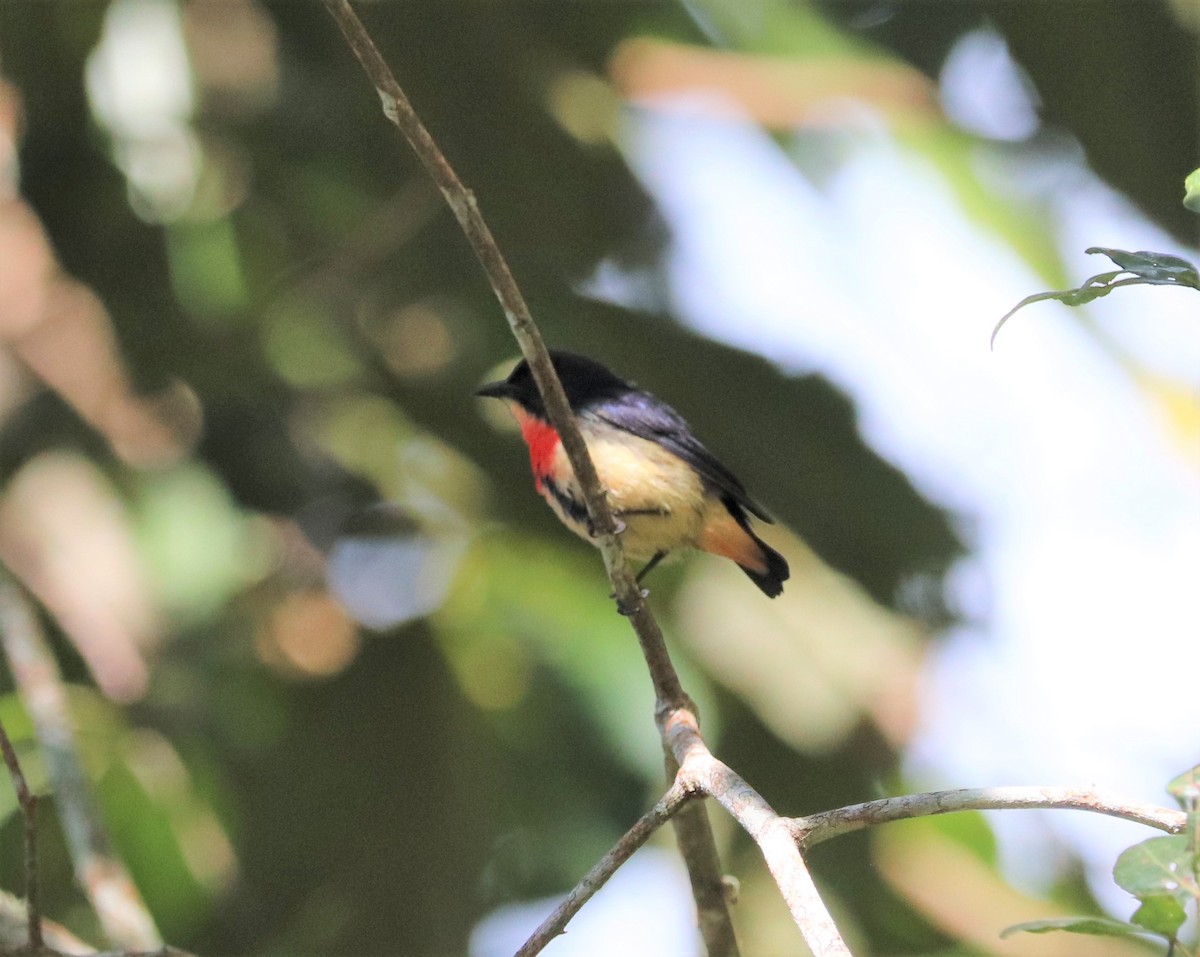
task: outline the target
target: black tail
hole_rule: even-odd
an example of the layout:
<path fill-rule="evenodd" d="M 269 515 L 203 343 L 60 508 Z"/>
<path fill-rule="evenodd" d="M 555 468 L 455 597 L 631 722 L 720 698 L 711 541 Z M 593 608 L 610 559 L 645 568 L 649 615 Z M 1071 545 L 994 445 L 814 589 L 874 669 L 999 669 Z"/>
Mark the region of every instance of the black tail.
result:
<path fill-rule="evenodd" d="M 748 528 L 746 530 L 755 541 L 767 566 L 766 572 L 761 572 L 739 565 L 745 573 L 764 594 L 771 598 L 779 596 L 783 589 L 783 582 L 790 577 L 790 570 L 787 562 L 783 556 L 764 542 Z"/>

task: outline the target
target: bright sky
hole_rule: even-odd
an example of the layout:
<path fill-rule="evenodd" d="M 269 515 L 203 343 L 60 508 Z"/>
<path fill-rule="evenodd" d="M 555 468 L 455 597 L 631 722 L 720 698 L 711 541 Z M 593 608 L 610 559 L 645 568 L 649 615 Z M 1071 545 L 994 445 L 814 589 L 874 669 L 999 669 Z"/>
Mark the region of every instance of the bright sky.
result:
<path fill-rule="evenodd" d="M 951 576 L 952 595 L 972 619 L 950 636 L 928 665 L 928 708 L 909 768 L 941 786 L 1096 783 L 1132 797 L 1168 802 L 1162 785 L 1200 757 L 1193 694 L 1200 661 L 1195 599 L 1200 572 L 1200 457 L 1123 363 L 1062 306 L 1045 303 L 1015 317 L 989 353 L 988 336 L 999 315 L 1046 284 L 1003 243 L 971 222 L 931 166 L 895 143 L 883 125 L 866 122 L 846 161 L 821 189 L 811 184 L 761 128 L 678 102 L 628 115 L 629 159 L 666 216 L 674 242 L 665 265 L 680 316 L 706 335 L 769 356 L 788 372 L 822 372 L 854 398 L 865 439 L 935 502 L 959 514 L 972 553 Z M 1006 187 L 1054 199 L 1057 238 L 1073 276 L 1081 280 L 1109 263 L 1081 252 L 1090 244 L 1198 255 L 1177 246 L 1098 180 L 1069 151 L 1059 161 L 1005 159 Z M 1123 353 L 1184 389 L 1185 402 L 1200 403 L 1200 305 L 1185 289 L 1120 289 L 1091 314 Z M 1037 823 L 1063 834 L 1088 859 L 1095 889 L 1120 908 L 1128 899 L 1108 879 L 1115 854 L 1146 832 L 1093 816 L 1056 813 Z M 1013 863 L 1036 861 L 1039 830 L 1009 816 L 1001 823 Z M 994 61 L 995 44 L 975 44 Z M 960 109 L 973 101 L 960 90 Z"/>

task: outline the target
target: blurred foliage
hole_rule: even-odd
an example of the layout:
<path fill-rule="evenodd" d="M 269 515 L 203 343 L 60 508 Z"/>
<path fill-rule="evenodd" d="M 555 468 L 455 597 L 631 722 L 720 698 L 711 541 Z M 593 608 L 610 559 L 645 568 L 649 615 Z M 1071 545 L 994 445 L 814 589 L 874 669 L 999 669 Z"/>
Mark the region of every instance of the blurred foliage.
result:
<path fill-rule="evenodd" d="M 1185 833 L 1150 838 L 1126 849 L 1118 858 L 1113 869 L 1114 882 L 1140 902 L 1128 922 L 1092 917 L 1077 917 L 1025 922 L 1005 929 L 1005 937 L 1017 932 L 1044 933 L 1059 931 L 1078 934 L 1141 938 L 1149 936 L 1165 940 L 1167 957 L 1192 957 L 1197 951 L 1196 941 L 1182 942 L 1178 935 L 1188 918 L 1189 907 L 1194 916 L 1200 906 L 1200 845 L 1196 842 L 1200 831 L 1200 769 L 1198 765 L 1171 781 L 1167 789 L 1178 801 L 1186 813 Z"/>
<path fill-rule="evenodd" d="M 1177 4 L 1131 0 L 1057 0 L 1051 3 L 1017 3 L 995 0 L 948 5 L 936 0 L 908 0 L 893 4 L 864 0 L 829 0 L 822 8 L 846 28 L 858 29 L 932 75 L 936 73 L 950 47 L 963 32 L 985 22 L 998 30 L 1037 91 L 1042 116 L 1051 124 L 1068 130 L 1081 142 L 1091 166 L 1180 241 L 1194 241 L 1194 222 L 1179 205 L 1177 186 L 1194 167 L 1198 91 L 1195 84 L 1195 37 L 1181 22 L 1197 29 L 1193 0 L 1178 0 Z"/>
<path fill-rule="evenodd" d="M 0 372 L 0 555 L 48 607 L 87 761 L 117 843 L 170 942 L 205 954 L 462 953 L 472 925 L 492 907 L 568 888 L 663 788 L 650 688 L 626 622 L 613 614 L 599 558 L 562 530 L 531 490 L 517 437 L 485 418 L 470 393 L 515 347 L 471 253 L 319 4 L 249 0 L 125 1 L 0 3 L 0 143 L 16 143 L 0 198 L 0 331 L 8 346 Z M 785 813 L 836 806 L 899 787 L 895 761 L 911 725 L 921 645 L 956 613 L 942 598 L 942 578 L 960 553 L 961 517 L 942 514 L 861 440 L 852 404 L 825 379 L 786 375 L 766 360 L 707 341 L 677 323 L 660 259 L 671 237 L 622 156 L 614 57 L 634 39 L 794 61 L 927 89 L 955 38 L 985 23 L 999 29 L 1038 88 L 1050 119 L 1079 136 L 1093 164 L 1178 236 L 1194 227 L 1178 205 L 1177 184 L 1195 158 L 1181 118 L 1195 116 L 1194 49 L 1163 3 L 990 3 L 705 1 L 693 4 L 362 3 L 362 15 L 414 103 L 481 206 L 549 341 L 592 354 L 671 401 L 777 516 L 797 587 L 762 609 L 737 572 L 701 558 L 654 573 L 654 598 L 715 750 Z M 931 860 L 900 838 L 849 837 L 814 852 L 814 865 L 849 932 L 872 954 L 982 953 L 912 880 Z M 906 147 L 933 162 L 974 218 L 1054 281 L 1062 271 L 1039 218 L 984 189 L 971 164 L 973 140 L 926 105 L 895 120 Z M 148 105 L 129 116 L 103 102 L 104 76 L 146 52 L 115 45 L 120 24 L 180 42 L 179 84 L 133 76 Z M 768 948 L 793 939 L 749 839 L 722 829 L 729 867 L 742 878 L 744 935 Z M 47 804 L 42 824 L 44 910 L 98 941 Z M 990 835 L 977 817 L 930 825 L 923 847 L 966 858 L 987 893 L 1003 894 Z M 606 260 L 638 276 L 646 306 L 640 314 L 582 297 L 579 290 Z M 8 794 L 0 798 L 0 885 L 20 887 L 20 829 Z M 377 563 L 341 565 L 362 607 L 334 600 L 331 552 L 353 537 Z M 0 709 L 36 787 L 46 787 L 27 722 L 10 693 Z M 814 180 L 837 150 L 807 129 L 785 149 Z M 383 607 L 391 627 L 357 627 Z M 713 623 L 746 630 L 734 646 Z M 701 595 L 709 628 L 688 617 Z M 950 876 L 928 880 L 949 896 Z M 736 675 L 721 660 L 737 648 Z"/>
<path fill-rule="evenodd" d="M 1186 208 L 1193 212 L 1200 212 L 1200 168 L 1189 173 L 1185 181 L 1185 195 L 1183 203 Z"/>

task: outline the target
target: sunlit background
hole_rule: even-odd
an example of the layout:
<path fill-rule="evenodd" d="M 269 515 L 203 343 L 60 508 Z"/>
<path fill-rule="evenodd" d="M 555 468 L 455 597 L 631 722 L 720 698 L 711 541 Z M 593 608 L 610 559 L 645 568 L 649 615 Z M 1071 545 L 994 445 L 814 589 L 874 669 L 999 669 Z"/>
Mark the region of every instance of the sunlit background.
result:
<path fill-rule="evenodd" d="M 769 603 L 731 566 L 703 555 L 670 564 L 647 580 L 712 747 L 784 813 L 798 814 L 927 787 L 1087 783 L 1162 804 L 1166 782 L 1200 754 L 1194 711 L 1200 569 L 1200 306 L 1189 289 L 1126 288 L 1079 311 L 1044 303 L 1017 314 L 988 349 L 996 320 L 1029 293 L 1072 286 L 1109 265 L 1086 247 L 1154 250 L 1195 259 L 1196 219 L 1180 205 L 1183 178 L 1198 162 L 1195 3 L 711 0 L 595 3 L 362 3 L 364 18 L 426 122 L 479 200 L 550 342 L 589 353 L 670 401 L 779 519 L 764 534 L 793 564 L 785 595 Z M 0 2 L 0 561 L 39 601 L 66 676 L 84 755 L 116 842 L 169 942 L 204 954 L 507 954 L 665 787 L 649 682 L 629 625 L 613 612 L 599 556 L 559 527 L 534 492 L 514 424 L 470 395 L 517 351 L 476 262 L 320 5 L 226 0 L 117 0 L 89 5 Z M 1144 954 L 1122 941 L 998 936 L 1008 923 L 1098 908 L 1126 919 L 1136 905 L 1109 878 L 1115 855 L 1145 834 L 1134 826 L 1074 813 L 1007 812 L 916 821 L 821 845 L 810 862 L 856 954 Z M 548 954 L 698 955 L 687 879 L 666 831 L 635 857 Z M 796 953 L 799 939 L 751 842 L 715 813 L 725 868 L 741 882 L 735 917 L 746 955 Z M 43 874 L 47 914 L 101 944 L 47 808 Z M 6 677 L 0 713 L 38 787 L 46 776 L 17 694 Z M 21 889 L 20 821 L 1 787 L 0 887 Z"/>

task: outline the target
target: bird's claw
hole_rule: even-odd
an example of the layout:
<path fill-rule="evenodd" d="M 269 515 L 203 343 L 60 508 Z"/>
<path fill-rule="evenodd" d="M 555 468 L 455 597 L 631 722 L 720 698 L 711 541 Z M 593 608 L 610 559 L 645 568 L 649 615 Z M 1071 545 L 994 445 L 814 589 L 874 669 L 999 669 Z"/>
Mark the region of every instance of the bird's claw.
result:
<path fill-rule="evenodd" d="M 614 514 L 613 519 L 613 534 L 619 535 L 626 531 L 626 523 Z M 589 514 L 586 520 L 586 530 L 589 538 L 595 539 L 599 536 L 593 520 Z"/>
<path fill-rule="evenodd" d="M 631 617 L 637 609 L 637 602 L 632 603 L 628 603 L 618 598 L 614 592 L 609 597 L 617 600 L 617 609 L 620 614 L 626 617 Z M 648 598 L 650 594 L 649 589 L 639 589 L 639 600 L 644 600 Z"/>

